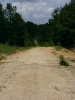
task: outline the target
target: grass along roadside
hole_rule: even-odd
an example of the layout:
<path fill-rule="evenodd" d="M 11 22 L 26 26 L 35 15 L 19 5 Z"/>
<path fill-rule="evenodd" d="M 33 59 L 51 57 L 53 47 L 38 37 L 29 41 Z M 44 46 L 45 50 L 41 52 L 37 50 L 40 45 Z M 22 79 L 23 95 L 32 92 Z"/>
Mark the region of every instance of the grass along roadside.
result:
<path fill-rule="evenodd" d="M 15 47 L 7 45 L 0 44 L 0 54 L 7 55 L 9 55 L 15 53 L 17 49 L 17 47 Z"/>
<path fill-rule="evenodd" d="M 0 61 L 4 59 L 9 55 L 13 54 L 17 52 L 25 50 L 31 48 L 29 47 L 19 47 L 13 46 L 2 44 L 0 44 Z"/>
<path fill-rule="evenodd" d="M 0 44 L 0 61 L 4 59 L 9 55 L 15 53 L 16 53 L 17 48 L 15 47 L 10 46 L 8 45 Z"/>

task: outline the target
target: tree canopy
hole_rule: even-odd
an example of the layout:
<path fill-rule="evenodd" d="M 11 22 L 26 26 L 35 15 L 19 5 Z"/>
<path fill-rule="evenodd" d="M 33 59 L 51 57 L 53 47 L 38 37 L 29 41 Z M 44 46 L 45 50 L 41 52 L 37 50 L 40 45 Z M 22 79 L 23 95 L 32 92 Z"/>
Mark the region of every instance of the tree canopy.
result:
<path fill-rule="evenodd" d="M 10 45 L 23 46 L 40 45 L 59 45 L 63 46 L 67 48 L 70 48 L 75 47 L 75 3 L 71 2 L 73 3 L 66 4 L 63 8 L 56 8 L 53 13 L 51 19 L 49 19 L 49 22 L 45 24 L 41 25 L 37 25 L 31 22 L 25 22 L 22 18 L 22 16 L 18 13 L 17 12 L 17 8 L 16 6 L 12 6 L 12 4 L 8 3 L 4 9 L 2 4 L 0 4 L 0 43 L 8 44 Z"/>

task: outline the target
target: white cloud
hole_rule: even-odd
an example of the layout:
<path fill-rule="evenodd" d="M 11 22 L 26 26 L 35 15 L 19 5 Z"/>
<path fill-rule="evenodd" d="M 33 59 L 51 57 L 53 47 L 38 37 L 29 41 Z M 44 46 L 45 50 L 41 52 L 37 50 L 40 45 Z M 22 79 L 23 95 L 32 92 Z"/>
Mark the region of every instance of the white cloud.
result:
<path fill-rule="evenodd" d="M 25 20 L 33 21 L 34 23 L 36 23 L 35 21 L 37 20 L 37 23 L 41 22 L 40 23 L 44 23 L 47 22 L 48 19 L 49 19 L 54 8 L 50 8 L 50 6 L 46 2 L 30 3 L 29 2 L 26 2 L 26 3 L 15 2 L 15 3 L 12 4 L 17 6 L 17 11 L 22 14 L 23 17 Z M 42 19 L 45 19 L 46 21 L 45 22 L 42 22 Z M 40 19 L 41 21 L 39 21 Z M 46 19 L 47 19 L 47 20 Z M 44 20 L 43 21 L 44 21 Z"/>
<path fill-rule="evenodd" d="M 21 12 L 21 14 L 25 20 L 33 21 L 35 23 L 46 23 L 50 17 L 52 12 L 53 12 L 53 10 L 57 7 L 63 6 L 65 3 L 71 1 L 69 0 L 15 0 L 15 3 L 14 0 L 10 0 L 11 2 L 13 2 L 13 4 L 14 5 L 18 6 L 17 7 L 17 10 L 20 14 Z M 5 2 L 10 1 L 9 0 L 8 0 L 4 0 Z"/>

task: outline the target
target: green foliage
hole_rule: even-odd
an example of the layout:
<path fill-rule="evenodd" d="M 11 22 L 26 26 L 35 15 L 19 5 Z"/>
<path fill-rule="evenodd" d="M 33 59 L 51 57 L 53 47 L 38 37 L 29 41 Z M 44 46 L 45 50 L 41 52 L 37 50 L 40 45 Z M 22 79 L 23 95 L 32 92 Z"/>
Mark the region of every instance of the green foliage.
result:
<path fill-rule="evenodd" d="M 65 56 L 60 56 L 59 60 L 60 58 L 60 65 L 67 66 L 69 66 L 69 64 L 64 57 Z"/>
<path fill-rule="evenodd" d="M 59 8 L 55 9 L 55 10 L 52 15 L 52 19 L 50 19 L 48 23 L 41 25 L 37 25 L 31 22 L 26 22 L 24 21 L 19 13 L 17 13 L 16 9 L 18 9 L 14 6 L 11 5 L 13 4 L 8 3 L 4 9 L 1 3 L 0 6 L 0 43 L 12 45 L 17 46 L 38 46 L 36 45 L 45 46 L 52 46 L 54 45 L 63 46 L 67 48 L 71 48 L 75 47 L 75 5 L 74 3 L 66 4 L 63 8 Z"/>
<path fill-rule="evenodd" d="M 70 48 L 75 47 L 75 4 L 70 4 L 72 3 L 68 4 L 67 6 L 67 4 L 62 8 L 61 9 L 54 12 L 53 19 L 53 27 L 54 28 L 53 31 L 54 29 L 53 33 L 54 31 L 53 40 L 57 46 L 59 44 L 67 48 Z"/>

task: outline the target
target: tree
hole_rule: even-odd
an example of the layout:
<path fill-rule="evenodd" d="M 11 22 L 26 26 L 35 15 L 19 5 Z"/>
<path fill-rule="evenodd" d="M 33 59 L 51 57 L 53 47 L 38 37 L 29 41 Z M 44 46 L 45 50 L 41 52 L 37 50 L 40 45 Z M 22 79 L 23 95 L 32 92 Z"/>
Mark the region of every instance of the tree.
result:
<path fill-rule="evenodd" d="M 0 41 L 1 43 L 5 43 L 6 39 L 5 28 L 5 23 L 4 12 L 2 4 L 0 4 Z M 5 37 L 4 38 L 4 36 L 5 36 Z"/>
<path fill-rule="evenodd" d="M 60 10 L 58 14 L 56 11 L 53 17 L 53 22 L 54 32 L 53 41 L 56 43 L 54 44 L 59 44 L 65 47 L 69 47 L 67 48 L 74 47 L 75 45 L 75 4 L 70 4 L 72 3 L 68 4 L 67 6 L 67 4 L 62 8 Z"/>

